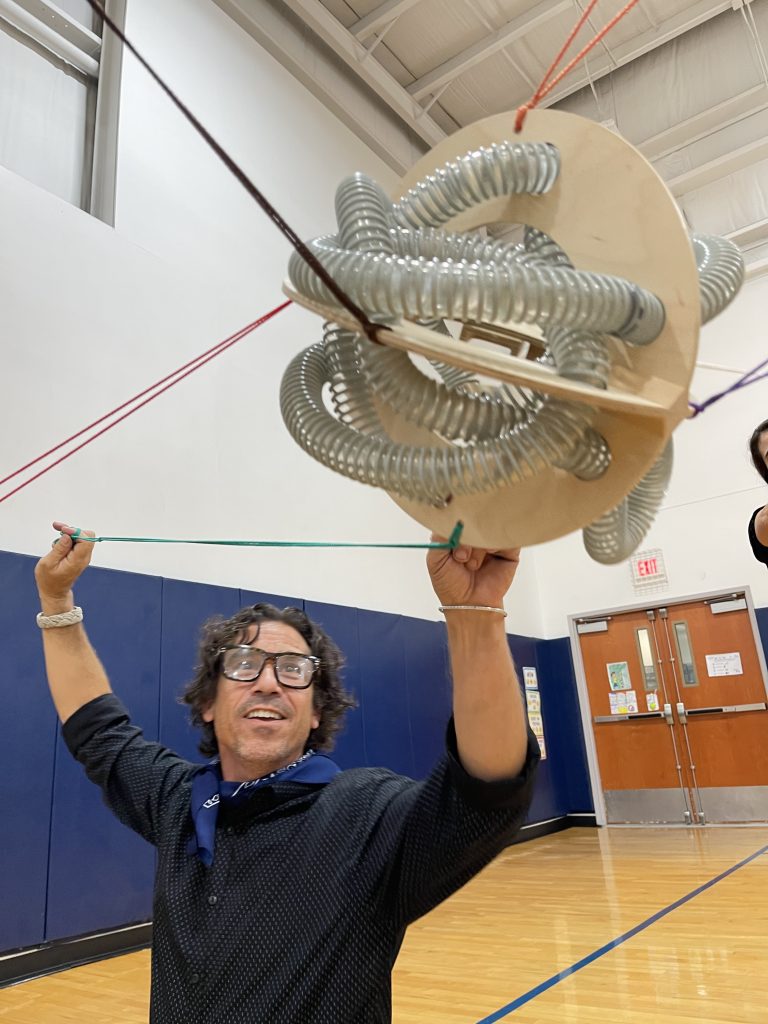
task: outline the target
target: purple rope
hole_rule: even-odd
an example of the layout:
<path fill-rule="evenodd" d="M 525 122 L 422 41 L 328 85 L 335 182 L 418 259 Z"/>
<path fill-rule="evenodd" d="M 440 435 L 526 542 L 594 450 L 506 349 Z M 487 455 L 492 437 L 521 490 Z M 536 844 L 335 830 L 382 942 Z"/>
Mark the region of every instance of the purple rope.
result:
<path fill-rule="evenodd" d="M 712 395 L 701 403 L 689 402 L 690 407 L 693 411 L 690 418 L 694 418 L 706 409 L 730 394 L 735 392 L 740 389 L 764 379 L 768 378 L 768 372 L 755 376 L 756 373 L 768 365 L 768 358 L 767 358 L 747 372 L 733 384 L 727 388 Z"/>
<path fill-rule="evenodd" d="M 114 21 L 107 15 L 101 0 L 87 0 L 90 6 L 134 56 L 224 164 L 257 202 L 295 249 L 336 298 L 353 316 L 359 323 L 364 334 L 373 342 L 377 342 L 377 330 L 389 330 L 382 325 L 374 324 L 368 317 L 339 286 L 317 258 L 271 204 L 242 169 L 138 51 Z"/>

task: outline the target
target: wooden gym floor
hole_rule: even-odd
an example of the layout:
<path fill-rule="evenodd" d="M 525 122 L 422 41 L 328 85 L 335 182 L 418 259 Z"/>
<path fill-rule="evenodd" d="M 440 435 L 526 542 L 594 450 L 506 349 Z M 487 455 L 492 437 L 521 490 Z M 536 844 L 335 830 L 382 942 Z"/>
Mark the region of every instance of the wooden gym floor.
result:
<path fill-rule="evenodd" d="M 512 847 L 467 887 L 410 929 L 394 973 L 394 1024 L 490 1024 L 501 1020 L 516 1024 L 701 1024 L 764 1024 L 768 1019 L 765 979 L 768 974 L 768 828 L 711 828 L 699 829 L 577 829 Z M 1 1024 L 147 1024 L 150 953 L 145 951 L 70 970 L 0 991 Z M 636 928 L 631 936 L 615 946 L 613 942 Z"/>

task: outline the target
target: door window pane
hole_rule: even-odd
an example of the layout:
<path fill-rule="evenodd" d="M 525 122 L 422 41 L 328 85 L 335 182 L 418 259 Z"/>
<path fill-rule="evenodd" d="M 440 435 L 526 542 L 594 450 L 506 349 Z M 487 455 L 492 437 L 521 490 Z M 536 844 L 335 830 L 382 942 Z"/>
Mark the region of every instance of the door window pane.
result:
<path fill-rule="evenodd" d="M 695 667 L 687 624 L 683 622 L 677 622 L 673 624 L 678 654 L 682 681 L 684 686 L 692 686 L 699 685 Z"/>
<path fill-rule="evenodd" d="M 659 684 L 656 666 L 654 659 L 649 630 L 645 628 L 636 629 L 636 636 L 644 686 L 646 691 L 654 691 L 659 689 Z"/>

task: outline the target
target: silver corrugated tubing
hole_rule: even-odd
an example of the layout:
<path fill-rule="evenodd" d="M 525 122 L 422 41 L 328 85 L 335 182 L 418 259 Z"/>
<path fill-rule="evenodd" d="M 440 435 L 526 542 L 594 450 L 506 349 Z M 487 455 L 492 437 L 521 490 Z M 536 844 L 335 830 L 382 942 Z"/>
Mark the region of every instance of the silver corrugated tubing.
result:
<path fill-rule="evenodd" d="M 610 373 L 608 334 L 635 345 L 651 343 L 664 326 L 664 309 L 656 296 L 621 278 L 577 271 L 554 239 L 529 227 L 519 244 L 488 239 L 479 232 L 456 233 L 441 229 L 452 217 L 488 199 L 518 193 L 542 194 L 552 187 L 559 172 L 559 153 L 552 145 L 503 143 L 469 153 L 423 180 L 394 205 L 371 179 L 358 173 L 340 184 L 336 199 L 337 232 L 308 244 L 344 291 L 375 321 L 384 324 L 403 317 L 446 332 L 443 321 L 537 323 L 547 347 L 541 361 L 563 377 L 605 389 Z M 455 496 L 495 490 L 513 484 L 554 465 L 587 480 L 602 476 L 611 461 L 608 446 L 592 425 L 596 411 L 588 405 L 560 400 L 515 385 L 481 386 L 470 372 L 434 362 L 442 381 L 424 374 L 405 352 L 373 343 L 362 334 L 328 323 L 322 341 L 293 358 L 281 385 L 281 410 L 291 435 L 308 453 L 335 471 L 401 496 L 442 507 Z M 296 291 L 334 309 L 340 307 L 302 258 L 293 255 L 288 270 Z M 379 411 L 431 434 L 434 443 L 399 445 L 386 434 Z M 709 244 L 708 265 L 721 267 L 724 257 Z M 720 295 L 723 271 L 712 269 L 712 291 Z"/>
<path fill-rule="evenodd" d="M 723 238 L 713 236 L 693 235 L 692 239 L 700 282 L 701 315 L 702 323 L 706 323 L 723 310 L 733 299 L 743 284 L 745 269 L 741 254 L 734 244 Z"/>
<path fill-rule="evenodd" d="M 470 152 L 425 178 L 406 194 L 393 211 L 394 222 L 404 227 L 438 227 L 462 212 L 488 199 L 517 194 L 542 194 L 548 192 L 556 181 L 560 167 L 559 152 L 551 144 L 534 144 L 502 142 Z"/>
<path fill-rule="evenodd" d="M 664 307 L 656 297 L 623 279 L 537 262 L 526 265 L 510 259 L 488 259 L 487 263 L 447 257 L 443 259 L 343 250 L 335 237 L 326 236 L 309 243 L 314 254 L 348 296 L 365 310 L 374 309 L 383 317 L 409 317 L 421 320 L 440 318 L 480 321 L 554 324 L 610 333 L 630 343 L 645 344 L 655 340 L 664 325 Z M 292 254 L 288 270 L 294 286 L 308 298 L 330 306 L 338 306 L 331 293 L 298 254 Z"/>
<path fill-rule="evenodd" d="M 592 558 L 604 564 L 614 564 L 627 559 L 642 541 L 653 524 L 668 486 L 672 468 L 672 440 L 670 440 L 661 456 L 649 472 L 618 506 L 597 520 L 583 531 L 584 546 Z M 743 284 L 745 269 L 741 253 L 732 243 L 719 237 L 694 235 L 692 241 L 699 277 L 702 324 L 719 314 L 733 299 Z"/>
<path fill-rule="evenodd" d="M 613 564 L 628 558 L 643 540 L 653 523 L 671 476 L 673 457 L 673 446 L 670 438 L 661 456 L 649 472 L 623 501 L 614 509 L 583 530 L 583 539 L 587 551 L 593 559 L 604 564 Z"/>

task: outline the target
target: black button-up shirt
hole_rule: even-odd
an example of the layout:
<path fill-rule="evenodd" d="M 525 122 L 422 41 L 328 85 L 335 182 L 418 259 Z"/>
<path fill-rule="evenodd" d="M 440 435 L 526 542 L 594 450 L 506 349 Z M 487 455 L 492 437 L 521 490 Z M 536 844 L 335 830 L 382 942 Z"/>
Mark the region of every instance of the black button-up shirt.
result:
<path fill-rule="evenodd" d="M 458 760 L 453 729 L 449 728 L 448 751 L 428 778 L 420 783 L 384 769 L 346 769 L 325 785 L 284 781 L 255 789 L 247 802 L 233 809 L 220 808 L 213 865 L 208 869 L 186 847 L 191 834 L 190 785 L 196 767 L 158 744 L 146 741 L 114 694 L 93 699 L 69 719 L 62 730 L 70 750 L 84 764 L 89 778 L 102 788 L 109 807 L 125 823 L 158 848 L 158 864 L 154 892 L 151 1021 L 157 1024 L 388 1024 L 391 1020 L 391 971 L 407 926 L 463 885 L 505 847 L 521 825 L 530 802 L 538 745 L 531 734 L 525 770 L 514 780 L 486 783 L 467 775 Z"/>

